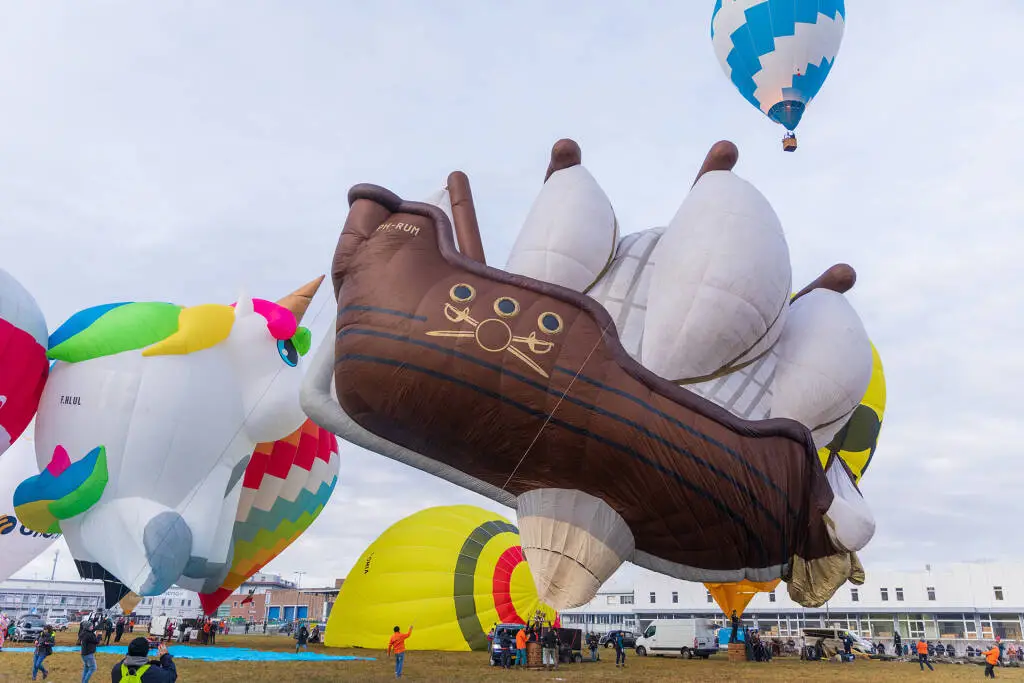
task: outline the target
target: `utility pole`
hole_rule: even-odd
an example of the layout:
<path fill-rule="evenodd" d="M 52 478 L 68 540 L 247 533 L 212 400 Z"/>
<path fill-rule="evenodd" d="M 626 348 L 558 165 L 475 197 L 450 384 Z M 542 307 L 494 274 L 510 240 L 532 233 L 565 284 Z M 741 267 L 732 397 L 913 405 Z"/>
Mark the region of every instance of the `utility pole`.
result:
<path fill-rule="evenodd" d="M 57 564 L 60 552 L 59 549 L 55 552 L 51 574 L 51 582 L 55 580 L 55 576 Z"/>
<path fill-rule="evenodd" d="M 300 591 L 302 576 L 308 572 L 302 571 L 296 571 L 295 574 L 297 575 L 296 588 L 295 613 L 294 617 L 297 623 L 300 619 L 299 612 L 299 607 L 303 605 Z"/>

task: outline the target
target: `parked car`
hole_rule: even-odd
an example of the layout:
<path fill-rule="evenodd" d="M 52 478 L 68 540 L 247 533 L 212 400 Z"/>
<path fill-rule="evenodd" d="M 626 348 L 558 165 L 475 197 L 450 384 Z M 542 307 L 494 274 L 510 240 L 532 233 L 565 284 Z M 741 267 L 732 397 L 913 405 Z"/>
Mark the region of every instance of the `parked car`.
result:
<path fill-rule="evenodd" d="M 492 632 L 488 634 L 488 638 L 490 646 L 490 651 L 489 666 L 500 666 L 502 658 L 503 650 L 501 646 L 501 636 L 504 631 L 508 631 L 514 644 L 515 637 L 519 630 L 525 628 L 525 625 L 512 623 L 502 623 L 496 625 Z M 514 657 L 514 650 L 511 655 Z"/>
<path fill-rule="evenodd" d="M 29 614 L 18 618 L 15 628 L 13 640 L 17 642 L 30 642 L 35 640 L 41 632 L 45 623 L 42 617 L 36 614 Z"/>
<path fill-rule="evenodd" d="M 599 640 L 599 646 L 610 648 L 614 647 L 616 637 L 620 631 L 618 630 L 612 630 L 602 636 Z M 635 648 L 638 634 L 630 631 L 622 630 L 624 647 L 631 649 Z"/>
<path fill-rule="evenodd" d="M 653 655 L 677 655 L 689 659 L 696 657 L 704 659 L 718 652 L 717 632 L 714 624 L 706 619 L 657 619 L 652 621 L 645 631 L 642 637 L 637 640 L 636 651 L 640 656 Z"/>
<path fill-rule="evenodd" d="M 69 620 L 65 617 L 61 616 L 57 616 L 50 619 L 49 622 L 55 630 L 60 631 L 64 631 L 68 630 L 69 624 Z"/>

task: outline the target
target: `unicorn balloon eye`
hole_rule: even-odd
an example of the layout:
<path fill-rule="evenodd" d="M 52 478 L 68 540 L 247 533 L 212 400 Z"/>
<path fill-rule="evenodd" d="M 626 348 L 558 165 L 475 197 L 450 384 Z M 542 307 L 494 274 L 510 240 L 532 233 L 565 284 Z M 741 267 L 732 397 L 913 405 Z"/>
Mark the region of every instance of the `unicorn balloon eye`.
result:
<path fill-rule="evenodd" d="M 291 367 L 297 366 L 299 359 L 299 354 L 294 344 L 291 339 L 287 340 L 280 340 L 277 344 L 278 352 L 283 362 L 287 365 Z"/>

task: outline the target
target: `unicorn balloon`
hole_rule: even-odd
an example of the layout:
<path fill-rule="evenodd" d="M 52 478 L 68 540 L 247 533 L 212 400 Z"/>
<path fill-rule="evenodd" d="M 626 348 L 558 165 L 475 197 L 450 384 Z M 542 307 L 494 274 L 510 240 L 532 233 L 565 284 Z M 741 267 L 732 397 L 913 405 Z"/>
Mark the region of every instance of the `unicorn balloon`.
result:
<path fill-rule="evenodd" d="M 36 457 L 42 474 L 24 481 L 15 494 L 15 506 L 30 528 L 62 531 L 80 567 L 96 574 L 111 574 L 138 595 L 158 595 L 175 583 L 184 586 L 222 580 L 231 566 L 231 530 L 248 459 L 257 443 L 277 440 L 295 431 L 305 420 L 297 400 L 301 377 L 299 361 L 310 349 L 310 332 L 298 324 L 323 279 L 319 278 L 276 303 L 242 296 L 234 306 L 211 304 L 188 307 L 165 303 L 120 303 L 94 307 L 75 314 L 50 336 L 48 357 L 55 361 L 40 403 L 36 427 Z"/>

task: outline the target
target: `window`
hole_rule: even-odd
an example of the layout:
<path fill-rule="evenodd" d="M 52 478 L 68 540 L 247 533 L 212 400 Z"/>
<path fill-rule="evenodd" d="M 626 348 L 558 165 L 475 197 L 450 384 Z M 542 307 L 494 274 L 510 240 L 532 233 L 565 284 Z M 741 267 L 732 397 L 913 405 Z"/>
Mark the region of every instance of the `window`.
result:
<path fill-rule="evenodd" d="M 651 624 L 644 633 L 644 638 L 649 638 L 655 635 L 656 631 L 656 626 Z"/>
<path fill-rule="evenodd" d="M 192 602 L 193 601 L 189 600 L 187 602 L 187 606 L 191 606 Z"/>
<path fill-rule="evenodd" d="M 619 599 L 619 604 L 634 604 L 634 595 L 622 595 Z"/>
<path fill-rule="evenodd" d="M 607 604 L 615 604 L 616 600 L 616 596 L 607 596 Z"/>
<path fill-rule="evenodd" d="M 773 591 L 768 594 L 769 596 L 769 602 L 773 602 L 772 603 L 776 602 L 776 593 Z"/>
<path fill-rule="evenodd" d="M 652 604 L 656 602 L 656 596 L 655 592 L 650 592 L 649 596 L 649 600 Z"/>
<path fill-rule="evenodd" d="M 678 592 L 672 591 L 671 596 L 672 603 L 678 603 Z"/>
<path fill-rule="evenodd" d="M 881 600 L 884 601 L 888 601 L 889 596 L 888 595 L 888 589 L 886 588 L 881 588 L 880 591 Z"/>
<path fill-rule="evenodd" d="M 927 587 L 926 589 L 927 593 L 927 597 L 929 601 L 936 601 L 936 592 L 934 587 Z"/>
<path fill-rule="evenodd" d="M 180 601 L 180 606 L 185 606 L 185 600 L 183 599 L 181 600 Z"/>
<path fill-rule="evenodd" d="M 1004 600 L 1003 588 L 1000 586 L 994 586 L 994 592 L 995 600 L 1000 601 Z"/>
<path fill-rule="evenodd" d="M 904 599 L 904 593 L 903 588 L 897 587 L 895 590 L 896 600 L 899 601 L 903 601 Z"/>
<path fill-rule="evenodd" d="M 713 603 L 713 597 L 709 590 L 707 593 L 707 602 L 709 603 Z"/>
<path fill-rule="evenodd" d="M 233 601 L 232 606 L 233 607 L 237 608 L 238 607 L 238 603 L 237 601 Z"/>
<path fill-rule="evenodd" d="M 850 588 L 851 600 L 853 602 L 859 602 L 859 590 L 856 588 Z"/>

